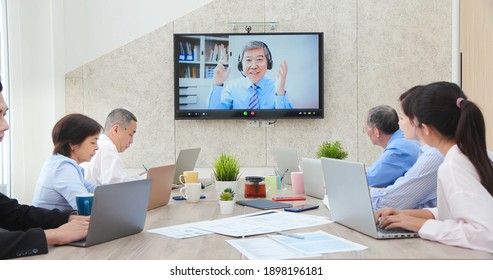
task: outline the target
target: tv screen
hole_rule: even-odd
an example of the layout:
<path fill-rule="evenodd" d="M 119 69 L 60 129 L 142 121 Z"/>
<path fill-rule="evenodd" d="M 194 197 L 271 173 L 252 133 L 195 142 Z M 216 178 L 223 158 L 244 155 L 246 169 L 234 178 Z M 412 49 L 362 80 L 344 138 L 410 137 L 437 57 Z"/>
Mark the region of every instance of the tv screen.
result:
<path fill-rule="evenodd" d="M 271 119 L 294 118 L 323 118 L 323 33 L 241 33 L 222 34 L 174 34 L 175 119 Z"/>

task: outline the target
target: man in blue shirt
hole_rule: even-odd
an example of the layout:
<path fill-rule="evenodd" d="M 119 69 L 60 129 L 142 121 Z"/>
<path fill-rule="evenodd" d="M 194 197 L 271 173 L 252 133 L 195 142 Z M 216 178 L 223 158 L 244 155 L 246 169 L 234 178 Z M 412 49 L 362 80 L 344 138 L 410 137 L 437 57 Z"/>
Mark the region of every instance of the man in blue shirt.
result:
<path fill-rule="evenodd" d="M 384 188 L 394 183 L 396 179 L 404 175 L 415 163 L 420 153 L 420 146 L 418 142 L 413 140 L 407 140 L 399 128 L 399 119 L 397 113 L 392 107 L 385 105 L 380 105 L 369 110 L 363 130 L 368 136 L 373 144 L 380 146 L 385 149 L 380 157 L 367 171 L 367 177 L 369 186 L 377 188 Z"/>
<path fill-rule="evenodd" d="M 238 60 L 238 68 L 244 77 L 235 79 L 224 84 L 231 72 L 231 66 L 226 70 L 224 57 L 220 60 L 214 71 L 213 86 L 209 99 L 209 109 L 290 109 L 293 107 L 286 96 L 285 85 L 288 68 L 287 62 L 283 61 L 280 65 L 280 68 L 276 82 L 269 78 L 265 77 L 266 71 L 272 69 L 273 61 L 270 51 L 265 43 L 258 41 L 251 41 L 246 44 Z"/>
<path fill-rule="evenodd" d="M 399 97 L 400 103 L 399 126 L 407 140 L 412 139 L 420 141 L 421 147 L 421 153 L 416 162 L 403 176 L 399 178 L 392 184 L 385 188 L 370 188 L 370 193 L 374 210 L 379 210 L 384 208 L 409 209 L 419 209 L 436 207 L 437 203 L 437 172 L 444 159 L 443 155 L 435 148 L 426 145 L 416 132 L 416 125 L 414 121 L 412 102 L 415 94 L 422 90 L 423 86 L 415 86 L 405 92 Z"/>
<path fill-rule="evenodd" d="M 419 209 L 436 207 L 437 203 L 437 196 L 436 192 L 437 180 L 437 170 L 443 161 L 443 157 L 437 149 L 423 144 L 422 147 L 422 153 L 416 162 L 403 176 L 398 178 L 394 183 L 385 188 L 370 188 L 370 193 L 374 210 L 378 210 L 389 207 L 399 209 Z"/>

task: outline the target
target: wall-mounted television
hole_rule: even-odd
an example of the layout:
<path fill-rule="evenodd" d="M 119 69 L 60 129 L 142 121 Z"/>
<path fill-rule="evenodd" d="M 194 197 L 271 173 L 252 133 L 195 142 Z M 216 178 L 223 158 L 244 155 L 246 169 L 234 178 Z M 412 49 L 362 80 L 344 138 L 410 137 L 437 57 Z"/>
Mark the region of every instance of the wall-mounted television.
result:
<path fill-rule="evenodd" d="M 323 118 L 324 105 L 323 76 L 323 60 L 323 33 L 256 33 L 174 34 L 174 78 L 175 120 L 194 119 L 272 119 L 295 118 Z"/>

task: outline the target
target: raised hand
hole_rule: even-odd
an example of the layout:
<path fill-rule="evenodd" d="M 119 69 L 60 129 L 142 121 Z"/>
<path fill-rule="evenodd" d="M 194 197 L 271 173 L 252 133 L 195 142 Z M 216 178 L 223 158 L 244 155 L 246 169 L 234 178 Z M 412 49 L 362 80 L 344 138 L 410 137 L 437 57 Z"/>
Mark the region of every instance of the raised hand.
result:
<path fill-rule="evenodd" d="M 280 96 L 284 96 L 285 94 L 285 88 L 286 78 L 288 71 L 288 66 L 286 60 L 284 60 L 280 65 L 280 69 L 277 76 L 276 82 L 276 86 L 277 94 Z"/>
<path fill-rule="evenodd" d="M 226 71 L 227 58 L 223 56 L 219 61 L 217 65 L 214 70 L 213 81 L 214 85 L 218 86 L 222 86 L 228 77 L 231 72 L 231 67 L 229 67 Z"/>

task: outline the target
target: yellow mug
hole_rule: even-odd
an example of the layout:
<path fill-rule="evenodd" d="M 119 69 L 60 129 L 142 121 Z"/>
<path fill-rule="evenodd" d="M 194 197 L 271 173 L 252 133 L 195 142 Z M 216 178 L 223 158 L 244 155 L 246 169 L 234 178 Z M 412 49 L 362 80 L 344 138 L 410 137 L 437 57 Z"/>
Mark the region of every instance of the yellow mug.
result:
<path fill-rule="evenodd" d="M 189 183 L 196 183 L 198 182 L 199 172 L 197 171 L 184 171 L 182 175 L 179 176 L 179 180 L 182 184 Z"/>

